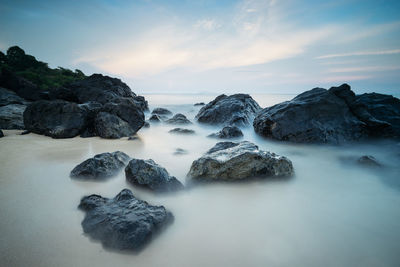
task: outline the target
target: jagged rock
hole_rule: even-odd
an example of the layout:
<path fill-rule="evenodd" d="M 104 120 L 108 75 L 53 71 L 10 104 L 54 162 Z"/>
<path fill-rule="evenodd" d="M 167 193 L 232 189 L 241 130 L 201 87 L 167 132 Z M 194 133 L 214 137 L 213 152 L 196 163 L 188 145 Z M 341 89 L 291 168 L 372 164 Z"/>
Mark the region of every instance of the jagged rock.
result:
<path fill-rule="evenodd" d="M 178 114 L 175 114 L 172 118 L 167 120 L 166 122 L 170 124 L 192 124 L 192 122 L 186 118 L 186 116 L 180 113 L 176 113 Z"/>
<path fill-rule="evenodd" d="M 261 110 L 258 104 L 250 95 L 244 94 L 235 94 L 230 96 L 222 95 L 219 96 L 209 103 L 201 108 L 196 117 L 199 122 L 204 123 L 215 125 L 227 125 L 246 126 L 250 124 L 253 120 L 257 111 Z"/>
<path fill-rule="evenodd" d="M 41 100 L 31 103 L 25 110 L 23 116 L 26 130 L 39 134 L 43 134 L 55 138 L 70 138 L 79 135 L 87 126 L 87 112 L 84 107 L 78 104 L 60 100 L 53 101 Z"/>
<path fill-rule="evenodd" d="M 125 167 L 131 157 L 120 151 L 117 151 L 112 153 L 103 153 L 95 155 L 95 156 L 84 161 L 78 165 L 71 171 L 70 176 L 75 178 L 94 179 L 102 179 L 110 177 L 116 175 L 121 169 Z"/>
<path fill-rule="evenodd" d="M 166 169 L 157 164 L 151 159 L 147 160 L 136 159 L 132 159 L 129 163 L 125 169 L 126 179 L 130 182 L 137 185 L 144 186 L 150 189 L 158 192 L 173 191 L 178 190 L 183 188 L 183 186 L 179 180 L 172 176 L 170 176 Z"/>
<path fill-rule="evenodd" d="M 23 114 L 26 108 L 26 105 L 16 104 L 11 104 L 4 106 L 0 106 L 0 128 L 5 129 L 25 129 L 23 118 Z"/>
<path fill-rule="evenodd" d="M 149 119 L 149 121 L 156 122 L 160 122 L 161 120 L 159 116 L 155 114 L 153 114 Z"/>
<path fill-rule="evenodd" d="M 135 96 L 133 99 L 136 104 L 136 105 L 140 107 L 142 111 L 149 111 L 148 103 L 143 96 Z"/>
<path fill-rule="evenodd" d="M 288 176 L 291 176 L 294 172 L 291 161 L 285 157 L 277 155 L 273 153 L 260 150 L 256 145 L 247 141 L 237 143 L 229 142 L 222 142 L 218 143 L 200 158 L 194 161 L 191 166 L 188 176 L 195 179 L 212 180 L 236 180 L 254 177 Z"/>
<path fill-rule="evenodd" d="M 216 133 L 214 133 L 208 136 L 209 137 L 225 139 L 233 138 L 242 137 L 243 135 L 242 131 L 237 127 L 235 126 L 226 126 L 220 131 Z"/>
<path fill-rule="evenodd" d="M 365 155 L 357 159 L 357 163 L 360 165 L 370 167 L 382 167 L 382 166 L 373 156 L 369 155 Z"/>
<path fill-rule="evenodd" d="M 170 129 L 169 133 L 184 134 L 194 134 L 195 132 L 194 130 L 182 128 L 175 128 L 171 130 Z"/>
<path fill-rule="evenodd" d="M 333 87 L 328 90 L 321 88 L 316 88 L 298 95 L 293 99 L 262 110 L 257 116 L 253 124 L 255 130 L 258 134 L 280 140 L 307 143 L 325 143 L 338 144 L 346 142 L 362 140 L 373 137 L 374 138 L 400 138 L 400 100 L 391 96 L 373 93 L 356 96 L 351 90 L 349 85 L 344 84 L 338 87 Z"/>
<path fill-rule="evenodd" d="M 112 199 L 104 198 L 98 195 L 92 195 L 83 197 L 79 205 L 80 209 L 86 212 L 84 220 L 82 222 L 83 231 L 92 238 L 101 241 L 104 247 L 123 250 L 138 250 L 144 247 L 156 234 L 173 221 L 173 215 L 162 206 L 153 206 L 144 201 L 135 198 L 130 190 L 124 188 L 117 196 Z"/>
<path fill-rule="evenodd" d="M 152 114 L 163 115 L 172 115 L 172 112 L 167 109 L 163 108 L 155 108 L 154 110 L 153 108 Z"/>
<path fill-rule="evenodd" d="M 128 123 L 121 119 L 117 116 L 106 112 L 101 112 L 97 114 L 95 121 L 95 130 L 97 135 L 103 138 L 110 139 L 118 139 L 118 138 L 130 136 L 136 133 L 136 131 L 130 127 Z"/>

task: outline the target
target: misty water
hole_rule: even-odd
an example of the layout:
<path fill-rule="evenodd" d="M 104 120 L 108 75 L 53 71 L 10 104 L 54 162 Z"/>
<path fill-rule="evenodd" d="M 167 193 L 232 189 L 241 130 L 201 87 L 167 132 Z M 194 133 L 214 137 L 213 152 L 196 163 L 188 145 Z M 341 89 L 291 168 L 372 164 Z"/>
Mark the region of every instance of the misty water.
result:
<path fill-rule="evenodd" d="M 152 123 L 150 128 L 140 129 L 137 140 L 107 140 L 96 137 L 92 138 L 53 139 L 35 134 L 19 135 L 20 131 L 4 131 L 6 136 L 0 139 L 0 237 L 0 265 L 5 266 L 308 266 L 400 266 L 400 144 L 388 141 L 376 143 L 336 146 L 291 144 L 267 140 L 256 135 L 251 127 L 244 129 L 244 137 L 236 140 L 248 140 L 255 143 L 262 149 L 286 156 L 293 161 L 295 176 L 289 179 L 263 179 L 237 183 L 214 183 L 193 185 L 180 192 L 168 194 L 156 194 L 131 185 L 126 182 L 124 172 L 103 182 L 81 181 L 69 177 L 70 171 L 82 161 L 99 153 L 120 150 L 135 158 L 152 159 L 165 168 L 182 182 L 187 184 L 186 176 L 192 162 L 214 145 L 218 140 L 205 137 L 221 128 L 195 124 L 183 127 L 196 130 L 196 135 L 182 135 L 167 133 L 170 129 L 183 126 Z M 84 213 L 76 209 L 82 196 L 96 193 L 106 197 L 113 197 L 124 188 L 130 188 L 135 196 L 155 205 L 163 205 L 175 215 L 175 221 L 138 254 L 110 251 L 103 248 L 100 242 L 92 240 L 84 234 L 81 225 Z M 192 121 L 200 108 L 193 103 L 211 101 L 216 96 L 200 95 L 145 95 L 151 108 L 162 107 L 185 114 Z M 372 155 L 383 164 L 383 168 L 365 168 L 354 163 L 349 159 L 364 155 Z M 264 107 L 292 98 L 292 95 L 252 95 L 260 105 Z M 186 155 L 173 155 L 178 147 L 188 151 Z"/>

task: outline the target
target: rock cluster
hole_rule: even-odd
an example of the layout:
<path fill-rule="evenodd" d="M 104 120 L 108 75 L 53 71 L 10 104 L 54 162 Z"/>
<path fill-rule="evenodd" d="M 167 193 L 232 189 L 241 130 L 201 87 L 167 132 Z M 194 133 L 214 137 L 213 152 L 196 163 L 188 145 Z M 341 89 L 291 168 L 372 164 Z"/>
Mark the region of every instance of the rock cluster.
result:
<path fill-rule="evenodd" d="M 223 129 L 216 133 L 214 133 L 208 136 L 209 137 L 224 139 L 226 139 L 242 137 L 243 135 L 242 131 L 236 126 L 225 126 Z"/>

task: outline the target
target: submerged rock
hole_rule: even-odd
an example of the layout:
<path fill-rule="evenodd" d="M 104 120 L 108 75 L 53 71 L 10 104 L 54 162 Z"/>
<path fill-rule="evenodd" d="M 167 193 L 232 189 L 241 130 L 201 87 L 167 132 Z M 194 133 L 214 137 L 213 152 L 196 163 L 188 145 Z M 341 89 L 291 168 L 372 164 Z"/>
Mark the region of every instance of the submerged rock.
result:
<path fill-rule="evenodd" d="M 165 108 L 155 108 L 154 110 L 153 108 L 152 114 L 161 115 L 172 115 L 173 113 L 169 110 Z"/>
<path fill-rule="evenodd" d="M 79 208 L 86 212 L 84 220 L 82 222 L 83 231 L 92 238 L 101 241 L 104 247 L 122 250 L 138 250 L 142 248 L 161 230 L 167 225 L 173 221 L 173 215 L 162 206 L 153 206 L 144 201 L 135 198 L 130 190 L 124 188 L 117 196 L 112 199 L 104 198 L 98 195 L 92 195 L 83 197 L 80 202 Z"/>
<path fill-rule="evenodd" d="M 172 176 L 170 176 L 166 169 L 157 164 L 151 159 L 147 160 L 136 159 L 132 159 L 129 163 L 125 169 L 126 179 L 130 182 L 137 185 L 144 186 L 152 190 L 159 192 L 175 191 L 183 188 L 183 186 L 179 180 Z"/>
<path fill-rule="evenodd" d="M 175 129 L 171 129 L 169 132 L 169 133 L 184 134 L 194 134 L 195 132 L 195 131 L 191 129 L 179 128 L 173 128 Z"/>
<path fill-rule="evenodd" d="M 357 159 L 357 163 L 360 165 L 370 167 L 382 167 L 382 166 L 373 156 L 369 155 L 364 155 Z"/>
<path fill-rule="evenodd" d="M 209 137 L 224 139 L 242 137 L 243 135 L 242 131 L 237 127 L 235 126 L 226 126 L 220 131 L 216 133 L 214 133 L 208 136 Z"/>
<path fill-rule="evenodd" d="M 120 151 L 117 151 L 112 153 L 103 153 L 95 155 L 95 156 L 84 161 L 78 165 L 71 171 L 70 176 L 75 178 L 94 179 L 102 179 L 110 177 L 116 175 L 121 169 L 125 167 L 131 157 Z"/>
<path fill-rule="evenodd" d="M 260 150 L 258 148 L 255 144 L 247 141 L 237 143 L 229 142 L 222 142 L 218 143 L 200 158 L 194 161 L 191 166 L 188 176 L 195 179 L 214 180 L 236 180 L 254 177 L 289 176 L 294 173 L 292 162 L 285 157 L 277 155 L 273 153 Z"/>
<path fill-rule="evenodd" d="M 149 128 L 150 126 L 151 125 L 147 122 L 145 122 L 143 126 L 143 128 Z"/>
<path fill-rule="evenodd" d="M 333 87 L 328 90 L 321 88 L 316 88 L 298 95 L 294 99 L 263 109 L 256 117 L 253 124 L 255 131 L 262 136 L 268 137 L 279 140 L 306 143 L 324 143 L 337 144 L 374 137 L 381 137 L 400 138 L 400 100 L 391 96 L 372 93 L 356 96 L 346 83 L 338 87 Z"/>
<path fill-rule="evenodd" d="M 177 148 L 173 154 L 176 155 L 183 155 L 188 154 L 188 151 L 184 149 L 180 148 Z"/>
<path fill-rule="evenodd" d="M 167 120 L 166 122 L 170 124 L 192 124 L 192 122 L 186 118 L 186 116 L 180 113 L 175 114 L 172 118 Z"/>
<path fill-rule="evenodd" d="M 206 104 L 203 102 L 198 102 L 200 103 L 195 103 L 194 106 L 202 106 Z"/>
<path fill-rule="evenodd" d="M 219 96 L 209 103 L 200 109 L 200 110 L 196 116 L 196 118 L 199 122 L 204 123 L 215 125 L 220 125 L 218 124 L 227 125 L 246 126 L 252 123 L 256 113 L 261 109 L 257 102 L 249 95 L 245 94 L 235 94 L 230 96 L 222 95 Z"/>
<path fill-rule="evenodd" d="M 161 120 L 159 116 L 155 114 L 153 114 L 149 119 L 149 121 L 154 122 L 160 122 Z"/>

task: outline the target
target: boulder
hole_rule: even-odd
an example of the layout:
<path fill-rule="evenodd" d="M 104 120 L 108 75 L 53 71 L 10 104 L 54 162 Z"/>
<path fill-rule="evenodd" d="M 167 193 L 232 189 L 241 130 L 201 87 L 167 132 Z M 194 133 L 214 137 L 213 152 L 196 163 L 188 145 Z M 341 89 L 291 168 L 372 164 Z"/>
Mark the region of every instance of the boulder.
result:
<path fill-rule="evenodd" d="M 70 138 L 79 135 L 87 126 L 87 112 L 85 108 L 78 104 L 61 100 L 51 101 L 41 100 L 32 103 L 28 105 L 23 114 L 25 128 L 33 133 L 42 134 L 55 138 Z"/>
<path fill-rule="evenodd" d="M 243 135 L 242 131 L 237 127 L 235 126 L 225 126 L 222 130 L 216 133 L 214 133 L 208 136 L 209 137 L 224 139 L 226 139 L 242 137 Z"/>
<path fill-rule="evenodd" d="M 173 128 L 175 129 L 171 129 L 169 132 L 169 133 L 184 134 L 194 134 L 195 132 L 194 130 L 182 128 Z"/>
<path fill-rule="evenodd" d="M 152 160 L 132 159 L 129 163 L 125 169 L 126 179 L 130 182 L 134 184 L 146 187 L 154 191 L 161 192 L 173 191 L 178 190 L 183 188 L 183 186 L 179 180 L 172 176 L 170 176 L 166 169 L 157 164 Z"/>
<path fill-rule="evenodd" d="M 135 198 L 130 190 L 124 188 L 117 196 L 112 199 L 105 198 L 98 195 L 91 195 L 83 197 L 80 202 L 79 208 L 85 212 L 85 217 L 81 224 L 84 232 L 94 239 L 101 241 L 104 247 L 113 249 L 137 251 L 143 248 L 156 234 L 173 221 L 173 215 L 162 206 L 153 206 L 144 201 Z"/>
<path fill-rule="evenodd" d="M 136 133 L 136 131 L 130 127 L 130 125 L 125 121 L 121 119 L 117 116 L 106 112 L 99 112 L 95 119 L 95 130 L 97 135 L 103 138 L 110 139 L 118 139 L 118 138 L 130 136 Z"/>
<path fill-rule="evenodd" d="M 165 121 L 168 123 L 171 124 L 192 124 L 192 122 L 186 118 L 186 116 L 180 113 L 177 113 L 171 118 Z"/>
<path fill-rule="evenodd" d="M 160 122 L 161 121 L 160 117 L 156 114 L 153 114 L 149 119 L 149 121 L 154 122 Z"/>
<path fill-rule="evenodd" d="M 161 115 L 172 115 L 173 113 L 167 109 L 163 108 L 155 108 L 154 110 L 153 108 L 152 114 Z"/>
<path fill-rule="evenodd" d="M 84 161 L 78 165 L 71 171 L 70 176 L 74 178 L 93 179 L 102 179 L 110 177 L 116 175 L 121 169 L 125 167 L 131 157 L 120 151 L 117 151 L 112 153 L 103 153 L 95 155 L 95 156 Z"/>
<path fill-rule="evenodd" d="M 392 96 L 373 93 L 356 96 L 348 84 L 344 84 L 338 87 L 333 87 L 328 90 L 321 88 L 316 88 L 298 95 L 294 99 L 266 108 L 259 112 L 253 123 L 254 128 L 257 133 L 263 136 L 275 139 L 280 140 L 304 143 L 321 143 L 338 144 L 355 141 L 364 140 L 370 138 L 400 138 L 400 100 Z"/>
<path fill-rule="evenodd" d="M 0 128 L 5 129 L 25 129 L 23 118 L 23 114 L 26 108 L 26 105 L 18 104 L 8 104 L 10 105 L 0 106 Z"/>
<path fill-rule="evenodd" d="M 291 176 L 294 172 L 292 162 L 285 157 L 277 155 L 274 153 L 263 151 L 258 149 L 257 145 L 247 141 L 237 143 L 229 142 L 222 142 L 218 143 L 200 158 L 194 161 L 187 176 L 195 179 L 210 180 L 238 180 L 255 177 Z"/>
<path fill-rule="evenodd" d="M 198 122 L 210 124 L 215 125 L 225 125 L 246 126 L 250 124 L 253 120 L 257 112 L 261 109 L 257 102 L 249 95 L 245 94 L 235 94 L 229 96 L 221 95 L 216 98 L 212 101 L 206 105 L 202 107 L 196 116 Z"/>

